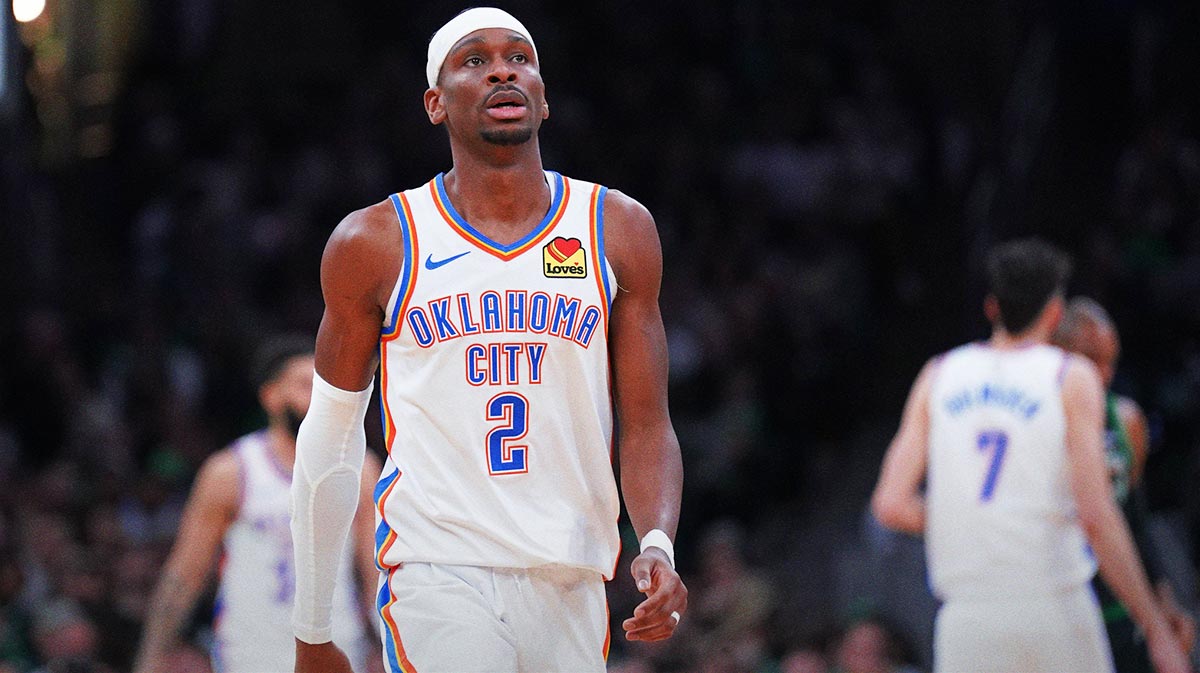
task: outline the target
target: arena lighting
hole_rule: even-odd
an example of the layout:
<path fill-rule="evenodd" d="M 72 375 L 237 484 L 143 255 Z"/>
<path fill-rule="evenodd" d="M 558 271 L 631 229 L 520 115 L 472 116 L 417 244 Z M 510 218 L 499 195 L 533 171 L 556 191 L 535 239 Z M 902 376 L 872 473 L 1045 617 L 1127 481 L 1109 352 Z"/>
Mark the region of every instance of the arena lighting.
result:
<path fill-rule="evenodd" d="M 45 8 L 45 0 L 13 0 L 12 4 L 13 10 L 13 15 L 18 22 L 26 23 L 37 19 L 43 12 Z"/>

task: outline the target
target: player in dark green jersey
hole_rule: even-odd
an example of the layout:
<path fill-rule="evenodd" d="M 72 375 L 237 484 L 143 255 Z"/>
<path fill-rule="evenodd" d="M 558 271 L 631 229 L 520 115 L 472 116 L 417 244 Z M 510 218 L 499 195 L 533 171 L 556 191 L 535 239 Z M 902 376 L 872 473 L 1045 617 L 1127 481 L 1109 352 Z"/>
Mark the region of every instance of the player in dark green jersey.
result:
<path fill-rule="evenodd" d="M 1146 531 L 1146 509 L 1139 483 L 1149 450 L 1149 432 L 1145 414 L 1134 400 L 1114 393 L 1109 389 L 1106 398 L 1106 452 L 1115 495 L 1128 521 L 1148 574 L 1154 583 L 1162 606 L 1184 650 L 1190 652 L 1195 636 L 1195 621 L 1175 603 L 1171 586 L 1162 576 Z M 1119 338 L 1111 318 L 1102 306 L 1090 298 L 1076 297 L 1070 301 L 1055 338 L 1055 344 L 1086 356 L 1096 364 L 1107 388 L 1111 385 L 1120 349 Z M 1102 610 L 1113 654 L 1115 669 L 1118 673 L 1148 673 L 1153 670 L 1147 652 L 1145 642 L 1125 608 L 1097 575 L 1094 584 Z"/>

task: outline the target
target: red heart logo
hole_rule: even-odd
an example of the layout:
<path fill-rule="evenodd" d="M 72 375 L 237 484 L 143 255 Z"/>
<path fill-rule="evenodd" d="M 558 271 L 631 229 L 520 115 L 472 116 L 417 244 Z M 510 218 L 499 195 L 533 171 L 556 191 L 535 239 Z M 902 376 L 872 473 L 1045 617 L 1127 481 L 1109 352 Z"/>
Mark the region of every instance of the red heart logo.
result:
<path fill-rule="evenodd" d="M 557 237 L 551 241 L 549 248 L 552 256 L 559 262 L 564 262 L 582 247 L 580 240 L 575 238 L 565 239 L 561 237 Z"/>

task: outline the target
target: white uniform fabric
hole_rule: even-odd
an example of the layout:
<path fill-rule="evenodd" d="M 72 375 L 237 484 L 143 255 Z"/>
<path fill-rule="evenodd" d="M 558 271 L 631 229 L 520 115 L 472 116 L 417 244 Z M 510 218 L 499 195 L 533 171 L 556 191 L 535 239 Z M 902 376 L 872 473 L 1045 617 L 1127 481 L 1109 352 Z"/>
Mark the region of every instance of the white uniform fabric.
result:
<path fill-rule="evenodd" d="M 289 512 L 291 474 L 271 455 L 266 432 L 257 432 L 238 439 L 231 448 L 239 463 L 241 502 L 237 517 L 224 536 L 220 581 L 214 617 L 215 641 L 212 654 L 214 670 L 220 673 L 290 673 L 293 669 L 295 648 L 291 625 L 295 578 Z M 333 640 L 350 655 L 356 671 L 365 671 L 365 658 L 372 649 L 364 627 L 352 573 L 354 566 L 347 548 L 334 595 L 335 628 Z"/>
<path fill-rule="evenodd" d="M 619 550 L 617 527 L 619 500 L 611 463 L 612 416 L 607 339 L 608 291 L 616 286 L 603 255 L 602 236 L 593 205 L 603 202 L 604 188 L 547 172 L 554 196 L 545 220 L 525 239 L 503 247 L 482 238 L 455 212 L 443 192 L 442 177 L 395 198 L 405 232 L 405 265 L 393 296 L 392 320 L 384 329 L 382 355 L 384 435 L 389 455 L 379 493 L 381 517 L 378 541 L 382 568 L 408 562 L 519 568 L 557 565 L 589 569 L 611 578 Z"/>
<path fill-rule="evenodd" d="M 935 646 L 938 671 L 1106 671 L 1112 667 L 1092 664 L 1107 661 L 1107 643 L 1098 609 L 1087 585 L 1097 567 L 1077 516 L 1070 487 L 1061 386 L 1067 356 L 1061 350 L 1044 344 L 998 350 L 985 344 L 969 344 L 947 353 L 937 365 L 929 399 L 930 431 L 926 504 L 926 546 L 931 588 L 945 602 L 939 614 Z M 1013 662 L 1065 662 L 1065 658 L 1038 659 L 1056 652 L 1087 665 L 1031 664 Z"/>
<path fill-rule="evenodd" d="M 1036 595 L 1081 585 L 1095 573 L 1096 566 L 1078 521 L 1070 486 L 1065 444 L 1065 425 L 1060 386 L 1065 356 L 1057 347 L 1036 345 L 1014 350 L 1000 350 L 974 343 L 948 353 L 939 364 L 931 391 L 926 540 L 932 587 L 941 599 L 1007 597 L 1018 593 Z"/>
<path fill-rule="evenodd" d="M 584 570 L 597 585 L 612 576 L 619 552 L 619 499 L 612 467 L 612 416 L 607 335 L 608 313 L 616 283 L 603 251 L 603 187 L 546 172 L 553 198 L 545 218 L 528 236 L 507 246 L 486 239 L 458 214 L 446 196 L 441 174 L 425 186 L 392 196 L 404 238 L 404 263 L 390 305 L 381 345 L 381 384 L 385 443 L 389 456 L 374 494 L 377 505 L 377 560 L 382 570 L 419 563 L 499 569 L 537 569 L 571 578 Z M 383 612 L 386 658 L 398 661 L 397 642 L 427 645 L 450 659 L 414 661 L 417 670 L 452 668 L 458 663 L 457 639 L 443 639 L 403 615 L 408 606 L 426 613 L 421 619 L 458 623 L 454 608 L 437 593 L 429 593 L 422 603 L 408 601 Z M 584 632 L 596 635 L 591 651 L 603 653 L 608 612 L 599 603 L 569 620 L 541 623 L 539 637 L 520 641 L 521 647 L 539 648 L 538 640 L 566 640 L 582 620 Z M 491 632 L 494 616 L 475 625 L 482 632 Z M 386 635 L 400 625 L 390 647 Z M 414 635 L 404 634 L 404 624 L 413 624 Z M 381 607 L 390 598 L 381 592 Z"/>
<path fill-rule="evenodd" d="M 1076 673 L 1104 673 L 1113 671 L 1111 655 L 1097 601 L 1090 587 L 1078 587 L 1040 597 L 1023 596 L 1019 598 L 952 601 L 939 610 L 935 626 L 934 673 Z"/>
<path fill-rule="evenodd" d="M 588 615 L 608 616 L 603 578 L 590 570 L 556 568 L 504 569 L 407 563 L 382 575 L 381 589 L 384 657 L 390 672 L 452 673 L 543 672 L 603 673 L 608 645 L 607 619 L 580 619 Z"/>

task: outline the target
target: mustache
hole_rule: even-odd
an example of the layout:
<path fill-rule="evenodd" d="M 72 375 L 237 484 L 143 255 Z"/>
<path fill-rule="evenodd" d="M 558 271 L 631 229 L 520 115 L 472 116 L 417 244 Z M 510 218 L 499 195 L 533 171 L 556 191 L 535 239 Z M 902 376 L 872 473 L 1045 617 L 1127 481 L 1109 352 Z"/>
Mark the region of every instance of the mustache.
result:
<path fill-rule="evenodd" d="M 485 101 L 490 99 L 498 94 L 506 92 L 512 92 L 518 94 L 528 102 L 528 96 L 526 92 L 515 84 L 506 84 L 502 83 L 494 86 L 485 98 Z"/>

